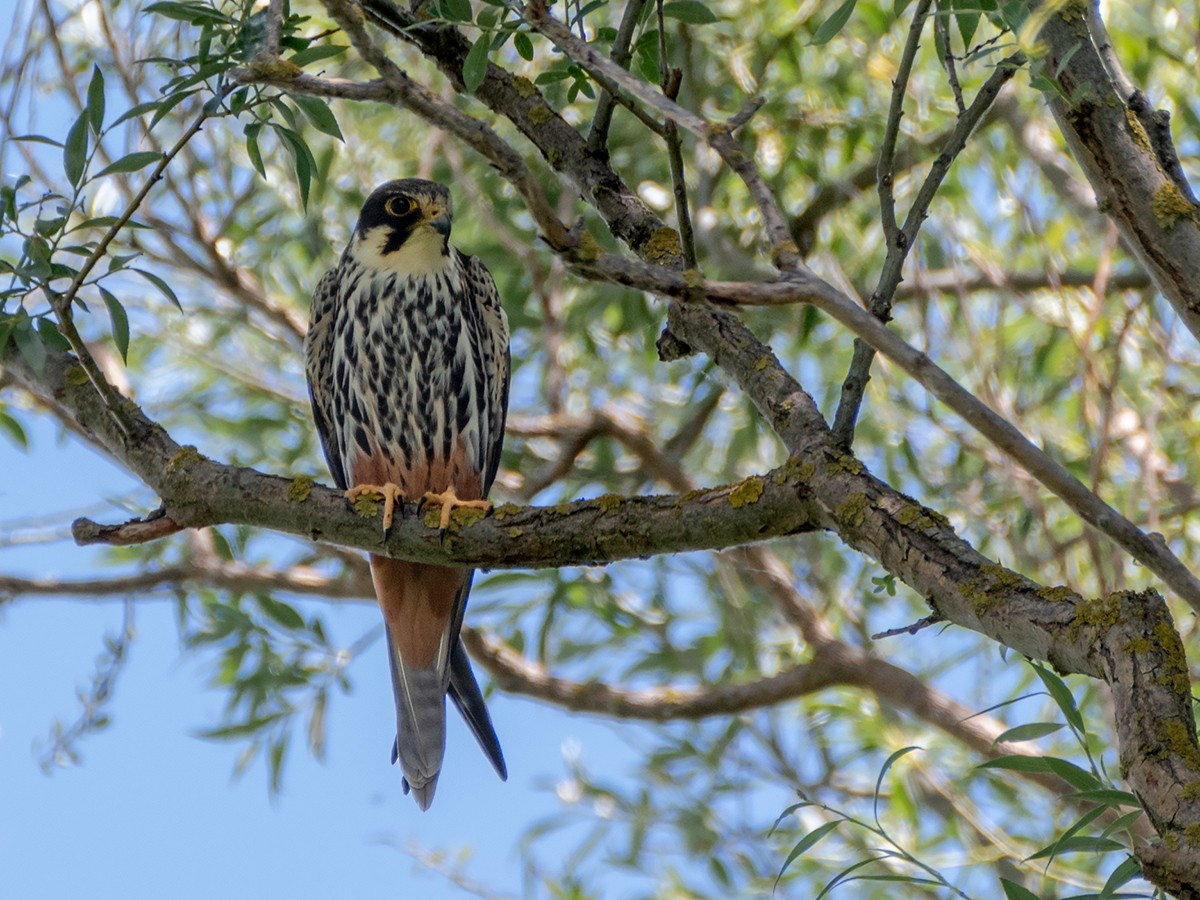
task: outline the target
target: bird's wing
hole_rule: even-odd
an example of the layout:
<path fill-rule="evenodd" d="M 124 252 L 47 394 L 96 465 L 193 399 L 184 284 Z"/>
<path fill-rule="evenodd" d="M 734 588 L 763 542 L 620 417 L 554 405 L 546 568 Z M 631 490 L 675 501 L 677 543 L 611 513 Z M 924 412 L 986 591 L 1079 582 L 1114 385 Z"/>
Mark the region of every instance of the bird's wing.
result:
<path fill-rule="evenodd" d="M 339 269 L 335 267 L 323 276 L 314 292 L 310 312 L 310 325 L 304 341 L 307 383 L 314 419 L 328 466 L 337 487 L 344 490 L 350 486 L 342 460 L 334 424 L 332 391 L 333 383 L 333 318 L 338 293 Z"/>
<path fill-rule="evenodd" d="M 483 496 L 487 495 L 494 480 L 500 463 L 508 407 L 511 363 L 508 324 L 495 283 L 489 271 L 478 258 L 464 255 L 470 289 L 484 314 L 485 332 L 489 341 L 485 364 L 494 367 L 486 373 L 488 380 L 487 412 L 488 428 L 483 454 Z"/>

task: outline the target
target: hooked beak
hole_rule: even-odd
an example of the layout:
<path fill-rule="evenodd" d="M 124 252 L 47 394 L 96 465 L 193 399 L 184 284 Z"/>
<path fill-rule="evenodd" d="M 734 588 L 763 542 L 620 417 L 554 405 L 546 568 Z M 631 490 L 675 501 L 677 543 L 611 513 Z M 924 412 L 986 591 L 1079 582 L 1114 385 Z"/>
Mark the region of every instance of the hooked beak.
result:
<path fill-rule="evenodd" d="M 448 237 L 451 232 L 451 218 L 449 212 L 443 212 L 434 218 L 429 220 L 427 224 L 444 237 Z"/>

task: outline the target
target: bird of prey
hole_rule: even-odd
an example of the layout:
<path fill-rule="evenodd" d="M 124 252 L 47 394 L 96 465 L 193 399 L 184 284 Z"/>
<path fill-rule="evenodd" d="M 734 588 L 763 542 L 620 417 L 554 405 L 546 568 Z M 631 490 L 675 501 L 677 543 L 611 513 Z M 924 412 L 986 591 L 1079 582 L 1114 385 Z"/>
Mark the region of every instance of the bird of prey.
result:
<path fill-rule="evenodd" d="M 365 495 L 384 502 L 384 531 L 391 525 L 396 503 L 406 500 L 441 506 L 440 525 L 444 530 L 455 507 L 489 508 L 485 499 L 498 469 L 506 418 L 510 365 L 508 327 L 494 281 L 483 263 L 449 244 L 453 207 L 447 187 L 421 179 L 402 179 L 381 184 L 365 201 L 353 234 L 337 266 L 325 274 L 315 290 L 305 348 L 307 381 L 315 421 L 332 478 L 351 501 Z M 396 708 L 396 739 L 392 756 L 401 763 L 406 794 L 410 789 L 422 811 L 432 802 L 445 748 L 445 697 L 448 692 L 502 779 L 508 776 L 498 739 L 459 635 L 472 577 L 471 570 L 414 563 L 373 555 L 369 558 L 374 588 L 383 613 Z"/>

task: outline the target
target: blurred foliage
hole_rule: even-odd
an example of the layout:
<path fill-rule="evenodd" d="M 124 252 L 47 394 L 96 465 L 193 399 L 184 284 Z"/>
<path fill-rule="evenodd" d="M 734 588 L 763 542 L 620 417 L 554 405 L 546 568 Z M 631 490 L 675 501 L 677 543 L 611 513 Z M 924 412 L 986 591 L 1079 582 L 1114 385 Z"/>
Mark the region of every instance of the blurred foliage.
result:
<path fill-rule="evenodd" d="M 704 358 L 659 364 L 654 348 L 665 310 L 651 296 L 573 279 L 540 243 L 518 194 L 472 153 L 406 111 L 230 86 L 228 69 L 253 60 L 266 39 L 266 7 L 230 0 L 63 2 L 23 5 L 4 59 L 0 207 L 0 337 L 36 366 L 43 347 L 63 345 L 53 308 L 93 256 L 97 262 L 74 295 L 74 322 L 111 375 L 180 440 L 228 463 L 325 478 L 305 396 L 300 348 L 310 290 L 345 245 L 364 194 L 387 178 L 418 176 L 449 183 L 456 199 L 455 241 L 494 272 L 514 331 L 511 425 L 495 497 L 535 502 L 716 484 L 779 465 L 785 453 L 754 410 Z M 562 897 L 604 897 L 611 876 L 651 897 L 715 897 L 820 893 L 859 897 L 930 896 L 1110 896 L 1138 871 L 1125 852 L 1138 811 L 1120 791 L 1102 691 L 1006 657 L 977 634 L 930 630 L 873 644 L 870 635 L 924 616 L 920 597 L 828 536 L 811 535 L 766 547 L 837 639 L 885 657 L 969 708 L 994 714 L 1045 751 L 1044 760 L 989 763 L 954 738 L 861 687 L 841 686 L 751 713 L 692 722 L 622 725 L 643 762 L 635 772 L 601 772 L 583 747 L 552 780 L 562 812 L 523 826 L 530 891 Z M 1197 347 L 1152 288 L 1117 286 L 1138 267 L 1092 207 L 1039 96 L 1036 68 L 1021 74 L 953 166 L 910 259 L 893 326 L 1127 515 L 1164 537 L 1183 559 L 1197 555 Z M 869 297 L 885 254 L 872 178 L 832 198 L 824 191 L 873 170 L 911 10 L 909 2 L 675 2 L 663 4 L 668 61 L 684 71 L 680 103 L 720 120 L 760 93 L 766 104 L 739 133 L 787 211 L 815 223 L 808 263 L 832 282 Z M 750 682 L 809 659 L 792 626 L 743 560 L 719 553 L 562 571 L 498 573 L 477 578 L 470 621 L 568 679 L 678 689 Z M 1095 594 L 1145 583 L 1144 574 L 882 359 L 875 367 L 854 450 L 880 477 L 943 513 L 982 552 L 1038 580 Z M 198 586 L 178 592 L 181 631 L 228 699 L 226 717 L 201 733 L 238 744 L 240 764 L 265 751 L 277 783 L 297 733 L 320 753 L 325 712 L 370 633 L 341 644 L 327 637 L 319 604 L 272 589 L 237 591 Z M 1022 4 L 940 0 L 935 13 L 954 27 L 928 29 L 910 81 L 898 152 L 908 160 L 895 188 L 903 212 L 958 110 L 942 63 L 947 43 L 967 98 L 1021 39 Z M 1200 127 L 1194 84 L 1200 7 L 1154 2 L 1105 4 L 1116 52 L 1155 104 L 1170 110 L 1185 171 L 1195 175 Z M 602 91 L 500 3 L 423 3 L 425 27 L 459 26 L 473 44 L 462 77 L 477 86 L 489 59 L 532 80 L 570 123 L 586 129 Z M 685 139 L 687 183 L 702 269 L 713 279 L 765 274 L 758 214 L 742 183 L 709 151 Z M 831 415 L 852 349 L 847 333 L 809 308 L 748 311 L 744 316 Z M 283 60 L 310 73 L 362 80 L 372 77 L 316 3 L 291 0 L 280 36 Z M 667 155 L 635 118 L 617 109 L 607 144 L 613 164 L 644 201 L 670 219 L 674 210 Z M 355 568 L 344 555 L 240 528 L 214 529 L 205 552 L 252 567 L 308 567 L 350 579 Z M 623 3 L 555 3 L 555 12 L 607 54 L 618 34 Z M 186 563 L 201 551 L 185 538 L 112 552 L 115 573 Z M 633 72 L 659 83 L 658 17 L 649 2 L 633 39 Z M 383 44 L 411 77 L 448 97 L 447 80 L 408 43 Z M 0 431 L 19 444 L 36 405 L 12 391 L 0 395 Z M 1022 766 L 1063 775 L 1079 795 L 1068 801 L 1012 774 Z M 571 187 L 547 179 L 545 190 L 567 219 L 586 214 Z M 579 840 L 569 859 L 540 853 L 540 838 L 566 829 Z M 564 458 L 573 436 L 599 413 L 616 423 Z M 504 122 L 491 123 L 537 166 L 537 153 Z M 1196 646 L 1195 619 L 1180 616 L 1186 645 Z M 144 203 L 134 198 L 173 151 Z M 628 434 L 643 437 L 659 456 L 648 461 Z M 488 118 L 478 102 L 458 96 L 461 109 Z"/>

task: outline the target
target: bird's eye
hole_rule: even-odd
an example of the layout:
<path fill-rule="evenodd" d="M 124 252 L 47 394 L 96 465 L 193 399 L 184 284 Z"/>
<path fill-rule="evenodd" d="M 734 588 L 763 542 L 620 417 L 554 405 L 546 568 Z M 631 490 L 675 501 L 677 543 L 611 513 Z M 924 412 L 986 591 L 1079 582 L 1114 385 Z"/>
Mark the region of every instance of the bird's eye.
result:
<path fill-rule="evenodd" d="M 410 212 L 414 209 L 415 205 L 414 201 L 410 198 L 401 196 L 396 196 L 388 199 L 385 204 L 385 211 L 390 215 L 394 217 L 402 217 Z"/>

